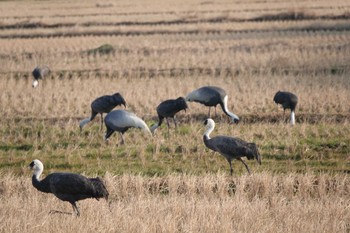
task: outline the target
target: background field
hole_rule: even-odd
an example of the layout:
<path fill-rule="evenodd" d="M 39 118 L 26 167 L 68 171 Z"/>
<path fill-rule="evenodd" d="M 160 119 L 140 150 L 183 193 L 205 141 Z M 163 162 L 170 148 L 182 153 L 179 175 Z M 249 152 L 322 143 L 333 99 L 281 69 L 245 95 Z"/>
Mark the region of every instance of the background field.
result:
<path fill-rule="evenodd" d="M 292 232 L 349 232 L 350 113 L 350 2 L 344 1 L 232 1 L 120 1 L 76 1 L 72 3 L 64 1 L 0 1 L 0 133 L 0 177 L 1 227 L 5 232 L 24 231 L 33 232 L 39 226 L 44 232 L 53 227 L 54 231 L 181 232 L 278 232 L 286 230 Z M 230 167 L 223 157 L 206 149 L 201 139 L 208 108 L 195 103 L 189 103 L 189 110 L 178 115 L 179 128 L 168 133 L 165 124 L 152 139 L 135 128 L 125 134 L 126 145 L 119 146 L 119 135 L 113 135 L 108 145 L 103 141 L 104 129 L 99 128 L 99 116 L 80 133 L 78 123 L 90 114 L 90 103 L 98 96 L 120 92 L 127 101 L 128 108 L 146 121 L 149 126 L 156 122 L 156 107 L 161 101 L 182 96 L 203 85 L 215 85 L 223 87 L 229 95 L 229 109 L 241 118 L 241 124 L 232 125 L 219 108 L 213 118 L 218 123 L 213 135 L 223 134 L 235 136 L 258 144 L 263 160 L 261 167 L 254 160 L 248 163 L 254 175 L 248 176 L 241 163 L 234 162 L 234 177 L 228 177 Z M 92 176 L 97 175 L 104 176 L 110 189 L 112 211 L 110 217 L 103 202 L 87 201 L 81 202 L 83 216 L 79 220 L 66 216 L 48 215 L 45 208 L 70 209 L 69 204 L 60 202 L 52 196 L 38 193 L 30 184 L 31 173 L 26 167 L 35 158 L 42 160 L 45 166 L 44 176 L 53 171 L 70 171 Z M 286 90 L 296 93 L 299 99 L 296 115 L 297 124 L 292 128 L 288 123 L 288 114 L 283 120 L 283 110 L 271 101 L 278 90 Z M 47 64 L 53 72 L 33 90 L 31 72 L 37 64 Z M 39 217 L 27 219 L 30 212 Z M 62 220 L 67 221 L 67 226 L 60 228 Z M 120 219 L 120 225 L 114 225 L 116 219 Z M 232 186 L 241 191 L 232 192 Z M 280 191 L 280 186 L 289 191 Z M 158 188 L 150 188 L 155 183 Z"/>

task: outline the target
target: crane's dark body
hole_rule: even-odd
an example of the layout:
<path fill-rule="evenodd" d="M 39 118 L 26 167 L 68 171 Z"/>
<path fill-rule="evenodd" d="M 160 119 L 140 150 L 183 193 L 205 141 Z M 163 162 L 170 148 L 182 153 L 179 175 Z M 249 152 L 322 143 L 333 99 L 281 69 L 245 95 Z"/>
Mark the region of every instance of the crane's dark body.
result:
<path fill-rule="evenodd" d="M 41 79 L 47 75 L 51 74 L 50 73 L 50 70 L 48 66 L 44 65 L 43 66 L 39 66 L 35 67 L 33 71 L 32 70 L 32 74 L 34 78 L 34 79 L 38 80 Z"/>
<path fill-rule="evenodd" d="M 206 87 L 199 88 L 197 91 L 199 96 L 205 96 L 205 98 L 194 100 L 194 102 L 198 102 L 205 105 L 205 106 L 214 107 L 218 105 L 219 103 L 222 107 L 223 103 L 223 98 L 227 95 L 225 91 L 222 88 L 214 86 L 204 86 Z"/>
<path fill-rule="evenodd" d="M 98 200 L 102 198 L 108 199 L 109 194 L 105 186 L 103 181 L 99 177 L 93 178 L 88 178 L 84 176 L 79 174 L 69 173 L 62 173 L 58 172 L 49 174 L 48 176 L 41 180 L 37 177 L 41 175 L 41 170 L 39 175 L 33 174 L 32 179 L 32 183 L 35 188 L 41 192 L 50 193 L 54 194 L 58 199 L 69 202 L 78 216 L 80 215 L 76 202 L 89 198 L 94 198 Z M 30 165 L 31 169 L 38 164 L 34 160 Z"/>
<path fill-rule="evenodd" d="M 101 123 L 100 128 L 102 128 L 103 124 L 103 113 L 108 113 L 112 111 L 116 106 L 120 105 L 124 105 L 124 107 L 126 107 L 126 103 L 124 99 L 120 93 L 116 93 L 112 95 L 107 95 L 96 98 L 91 104 L 91 116 L 88 118 L 82 120 L 79 125 L 81 130 L 84 126 L 84 125 L 88 123 L 94 119 L 99 112 L 101 116 Z"/>
<path fill-rule="evenodd" d="M 108 192 L 105 187 L 102 180 L 99 177 L 95 178 L 88 178 L 84 176 L 78 174 L 70 173 L 51 173 L 41 181 L 37 180 L 35 176 L 32 177 L 32 183 L 34 187 L 43 192 L 47 193 L 51 193 L 63 201 L 67 201 L 71 203 L 77 202 L 77 201 L 89 198 L 96 198 L 97 200 L 100 198 L 108 198 Z"/>
<path fill-rule="evenodd" d="M 157 106 L 157 112 L 159 121 L 158 122 L 158 126 L 156 127 L 160 127 L 165 117 L 167 120 L 167 125 L 169 129 L 169 123 L 167 118 L 173 118 L 175 126 L 176 128 L 177 124 L 175 118 L 175 114 L 182 110 L 186 110 L 188 107 L 186 102 L 184 98 L 182 97 L 180 97 L 176 99 L 171 99 L 164 101 Z"/>
<path fill-rule="evenodd" d="M 257 153 L 258 153 L 257 148 L 255 143 L 248 143 L 240 139 L 226 136 L 217 136 L 209 139 L 205 134 L 203 138 L 205 145 L 210 149 L 214 151 L 218 152 L 226 158 L 230 165 L 230 174 L 232 175 L 233 171 L 232 166 L 232 160 L 235 159 L 240 160 L 245 166 L 249 174 L 250 171 L 247 165 L 241 158 L 246 156 L 248 160 L 252 160 L 258 156 Z"/>
<path fill-rule="evenodd" d="M 227 114 L 225 109 L 224 106 L 223 100 L 225 96 L 227 96 L 226 92 L 222 88 L 214 86 L 205 86 L 195 90 L 196 94 L 195 98 L 188 100 L 190 101 L 197 102 L 209 107 L 209 118 L 210 116 L 210 107 L 214 107 L 216 113 L 216 107 L 219 103 L 225 114 Z"/>
<path fill-rule="evenodd" d="M 103 113 L 108 113 L 112 111 L 115 107 L 119 105 L 123 105 L 126 106 L 126 103 L 124 99 L 121 95 L 120 93 L 114 93 L 116 94 L 102 96 L 94 100 L 91 104 L 92 113 L 91 114 L 90 120 L 93 120 L 98 113 L 102 114 L 101 115 L 101 123 L 103 119 Z"/>
<path fill-rule="evenodd" d="M 295 111 L 296 106 L 298 102 L 298 98 L 295 94 L 288 92 L 284 92 L 278 91 L 275 95 L 273 101 L 277 104 L 281 104 L 285 112 L 286 109 L 290 109 L 291 111 Z"/>

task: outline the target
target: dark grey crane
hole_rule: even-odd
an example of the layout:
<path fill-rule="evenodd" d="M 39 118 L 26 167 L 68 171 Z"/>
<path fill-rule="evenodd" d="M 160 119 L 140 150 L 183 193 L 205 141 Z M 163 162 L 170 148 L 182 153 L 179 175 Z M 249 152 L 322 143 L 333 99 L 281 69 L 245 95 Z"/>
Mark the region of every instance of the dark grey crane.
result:
<path fill-rule="evenodd" d="M 94 119 L 97 114 L 100 113 L 101 117 L 101 127 L 102 129 L 103 121 L 103 113 L 108 113 L 113 110 L 116 106 L 120 105 L 124 105 L 124 107 L 126 107 L 126 103 L 124 99 L 120 93 L 116 93 L 112 95 L 106 95 L 96 98 L 91 104 L 91 116 L 82 120 L 79 125 L 80 126 L 80 130 L 82 130 L 85 125 Z"/>
<path fill-rule="evenodd" d="M 33 71 L 32 70 L 32 74 L 34 78 L 34 80 L 32 84 L 32 87 L 35 88 L 38 86 L 40 78 L 41 79 L 43 79 L 50 74 L 51 71 L 47 65 L 43 65 L 35 67 Z"/>
<path fill-rule="evenodd" d="M 282 91 L 278 91 L 275 95 L 273 101 L 277 104 L 281 104 L 284 110 L 283 117 L 284 118 L 286 108 L 291 110 L 290 121 L 291 125 L 294 125 L 295 123 L 295 111 L 298 101 L 298 97 L 294 94 L 290 92 Z"/>
<path fill-rule="evenodd" d="M 210 139 L 210 133 L 214 130 L 215 126 L 215 122 L 209 118 L 204 123 L 207 127 L 207 129 L 203 136 L 204 143 L 206 147 L 214 151 L 218 152 L 226 158 L 230 166 L 230 174 L 232 175 L 233 171 L 232 166 L 232 159 L 236 159 L 242 162 L 245 166 L 250 175 L 250 171 L 247 164 L 242 159 L 242 157 L 246 157 L 250 160 L 255 158 L 261 166 L 261 157 L 257 147 L 255 143 L 249 143 L 242 140 L 238 138 L 226 136 L 217 136 Z"/>
<path fill-rule="evenodd" d="M 107 114 L 107 115 L 104 120 L 107 130 L 105 136 L 105 141 L 108 141 L 108 138 L 116 131 L 120 133 L 121 137 L 121 144 L 124 144 L 124 140 L 123 135 L 129 128 L 139 128 L 145 131 L 151 135 L 152 137 L 152 134 L 146 123 L 140 118 L 138 117 L 133 113 L 129 111 L 123 110 L 114 110 Z"/>
<path fill-rule="evenodd" d="M 40 175 L 42 174 L 44 167 L 40 160 L 35 159 L 30 163 L 29 167 L 33 170 L 32 183 L 35 188 L 41 192 L 50 193 L 54 194 L 58 199 L 69 202 L 72 206 L 77 216 L 80 216 L 80 213 L 76 203 L 81 200 L 89 198 L 94 198 L 98 200 L 101 198 L 105 198 L 107 202 L 109 194 L 102 179 L 98 177 L 96 178 L 88 178 L 84 176 L 79 174 L 69 173 L 52 173 L 45 177 L 44 179 L 40 180 Z"/>
<path fill-rule="evenodd" d="M 186 101 L 193 102 L 197 102 L 209 107 L 209 110 L 208 117 L 210 117 L 210 109 L 211 107 L 215 107 L 215 113 L 216 111 L 216 107 L 219 103 L 226 116 L 227 115 L 231 118 L 234 123 L 238 123 L 239 121 L 239 117 L 233 113 L 228 110 L 227 105 L 228 97 L 226 93 L 222 88 L 214 86 L 205 86 L 200 88 L 193 91 L 186 96 Z"/>
<path fill-rule="evenodd" d="M 152 126 L 151 129 L 152 134 L 154 134 L 155 130 L 159 127 L 160 127 L 164 119 L 165 118 L 167 122 L 168 130 L 169 131 L 170 124 L 169 123 L 168 118 L 173 118 L 174 123 L 176 129 L 177 125 L 175 117 L 175 114 L 182 110 L 187 110 L 188 106 L 184 98 L 183 97 L 179 97 L 176 99 L 172 99 L 166 100 L 162 102 L 158 105 L 156 110 L 158 115 L 158 119 L 159 119 L 158 123 Z"/>

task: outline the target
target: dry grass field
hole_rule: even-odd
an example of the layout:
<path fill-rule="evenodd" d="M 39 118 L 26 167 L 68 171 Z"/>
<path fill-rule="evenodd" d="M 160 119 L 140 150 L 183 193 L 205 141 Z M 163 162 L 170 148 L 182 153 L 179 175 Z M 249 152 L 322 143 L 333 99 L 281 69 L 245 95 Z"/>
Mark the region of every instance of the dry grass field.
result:
<path fill-rule="evenodd" d="M 128 175 L 114 176 L 107 174 L 105 178 L 111 193 L 109 206 L 104 200 L 87 200 L 80 202 L 82 216 L 78 218 L 62 214 L 47 214 L 51 210 L 71 211 L 70 204 L 58 201 L 55 197 L 40 193 L 33 189 L 29 178 L 15 178 L 11 175 L 4 175 L 1 179 L 2 185 L 0 191 L 2 199 L 0 223 L 2 232 L 68 232 L 245 232 L 349 232 L 350 228 L 349 221 L 350 216 L 349 205 L 350 179 L 347 175 L 330 176 L 325 174 L 317 176 L 308 174 L 300 174 L 274 175 L 265 172 L 248 176 L 244 175 L 239 177 L 230 178 L 225 174 L 194 176 L 172 174 L 161 177 L 132 176 Z"/>
<path fill-rule="evenodd" d="M 217 1 L 204 0 L 176 1 L 161 0 L 132 1 L 0 1 L 0 140 L 0 232 L 7 232 L 163 232 L 350 232 L 350 77 L 350 1 L 294 1 L 279 0 Z M 234 161 L 234 177 L 229 177 L 229 165 L 223 157 L 206 149 L 202 140 L 208 109 L 200 104 L 189 103 L 189 110 L 178 114 L 179 127 L 175 130 L 172 123 L 169 134 L 165 123 L 152 139 L 135 128 L 125 133 L 125 145 L 119 145 L 119 135 L 115 134 L 107 145 L 103 140 L 104 130 L 99 128 L 99 116 L 79 132 L 79 121 L 90 115 L 90 103 L 98 96 L 120 92 L 127 102 L 127 108 L 145 120 L 149 127 L 156 122 L 156 106 L 162 101 L 183 96 L 202 85 L 216 85 L 224 88 L 229 96 L 228 108 L 242 119 L 238 125 L 232 125 L 218 106 L 218 116 L 211 114 L 217 125 L 213 135 L 232 135 L 257 144 L 262 156 L 262 166 L 253 161 L 248 162 L 253 174 L 249 176 L 240 161 Z M 104 201 L 87 200 L 80 203 L 82 214 L 80 218 L 64 215 L 48 215 L 50 209 L 71 210 L 69 203 L 63 203 L 51 195 L 40 193 L 32 187 L 28 165 L 35 158 L 42 160 L 45 166 L 44 175 L 57 171 L 66 171 L 103 176 L 110 192 L 110 210 Z M 292 128 L 288 123 L 289 110 L 283 120 L 283 110 L 272 102 L 273 96 L 279 90 L 286 90 L 296 93 L 299 98 L 296 114 L 296 125 Z M 39 64 L 47 64 L 53 72 L 32 89 L 32 70 Z"/>

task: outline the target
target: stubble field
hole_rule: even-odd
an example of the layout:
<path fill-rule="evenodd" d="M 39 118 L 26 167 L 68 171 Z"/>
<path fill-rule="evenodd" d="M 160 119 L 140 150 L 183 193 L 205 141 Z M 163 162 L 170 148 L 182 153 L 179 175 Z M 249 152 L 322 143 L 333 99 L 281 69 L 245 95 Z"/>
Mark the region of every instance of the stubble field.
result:
<path fill-rule="evenodd" d="M 0 108 L 2 115 L 0 133 L 0 228 L 2 232 L 78 232 L 336 232 L 350 232 L 350 181 L 348 175 L 350 168 L 350 27 L 350 3 L 342 1 L 259 1 L 153 1 L 86 2 L 16 1 L 0 2 Z M 127 108 L 145 120 L 149 127 L 156 122 L 156 106 L 162 101 L 183 96 L 202 85 L 216 85 L 224 88 L 229 96 L 229 109 L 242 119 L 238 125 L 231 124 L 219 107 L 213 117 L 217 125 L 212 135 L 232 135 L 257 144 L 262 157 L 261 167 L 254 161 L 247 162 L 253 174 L 249 176 L 240 161 L 234 161 L 234 177 L 229 177 L 229 165 L 223 157 L 206 149 L 202 140 L 208 109 L 200 104 L 189 103 L 189 110 L 178 114 L 179 127 L 175 130 L 172 123 L 169 134 L 165 123 L 152 138 L 136 129 L 125 132 L 125 145 L 119 145 L 119 135 L 115 134 L 107 145 L 103 139 L 105 129 L 99 129 L 99 116 L 79 132 L 79 121 L 90 115 L 90 103 L 98 96 L 120 92 L 128 104 Z M 79 202 L 82 215 L 79 219 L 68 215 L 47 214 L 52 209 L 71 211 L 70 203 L 63 203 L 51 195 L 40 193 L 31 186 L 31 173 L 27 167 L 33 159 L 40 159 L 45 165 L 44 175 L 57 171 L 67 171 L 104 177 L 110 192 L 110 209 L 104 201 L 87 200 Z M 299 98 L 296 114 L 296 125 L 292 128 L 288 123 L 289 110 L 283 120 L 283 110 L 271 101 L 278 90 L 287 90 L 297 94 Z M 35 90 L 31 87 L 33 67 L 46 63 L 53 72 Z"/>

